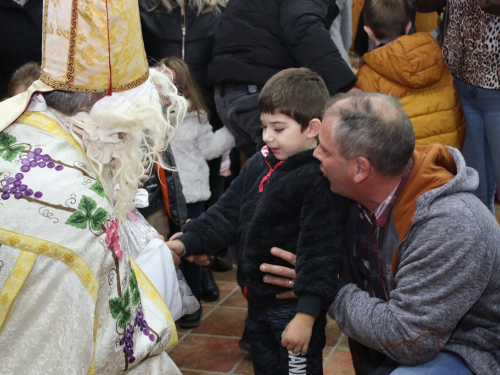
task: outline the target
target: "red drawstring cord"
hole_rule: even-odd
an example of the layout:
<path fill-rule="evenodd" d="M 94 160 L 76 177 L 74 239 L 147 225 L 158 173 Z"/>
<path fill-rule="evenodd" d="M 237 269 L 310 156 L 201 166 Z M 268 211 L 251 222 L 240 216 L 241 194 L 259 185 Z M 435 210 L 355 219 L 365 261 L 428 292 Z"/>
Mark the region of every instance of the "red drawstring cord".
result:
<path fill-rule="evenodd" d="M 269 171 L 263 178 L 260 183 L 259 188 L 259 193 L 262 193 L 264 189 L 265 184 L 268 182 L 273 172 L 282 164 L 283 164 L 283 161 L 278 162 L 273 169 L 270 164 L 266 161 L 264 162 L 269 166 L 270 170 Z"/>

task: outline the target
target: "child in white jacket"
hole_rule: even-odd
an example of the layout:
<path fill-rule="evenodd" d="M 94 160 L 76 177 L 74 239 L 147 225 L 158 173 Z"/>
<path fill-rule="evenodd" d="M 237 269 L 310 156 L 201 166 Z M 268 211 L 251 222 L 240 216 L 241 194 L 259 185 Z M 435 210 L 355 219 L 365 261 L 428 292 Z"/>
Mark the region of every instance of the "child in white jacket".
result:
<path fill-rule="evenodd" d="M 211 194 L 209 184 L 209 167 L 207 161 L 225 154 L 235 146 L 235 140 L 232 134 L 224 127 L 214 132 L 208 120 L 209 114 L 201 95 L 190 73 L 189 67 L 182 59 L 175 57 L 161 59 L 160 64 L 164 66 L 171 71 L 173 80 L 179 91 L 188 101 L 188 111 L 183 122 L 177 125 L 176 133 L 171 142 L 171 147 L 179 171 L 179 175 L 187 205 L 187 217 L 191 219 L 200 216 L 205 210 L 205 201 L 209 199 Z M 201 282 L 202 278 L 202 270 L 200 266 L 183 260 L 181 268 L 188 283 L 194 295 L 199 299 L 202 292 Z M 191 328 L 200 325 L 202 310 L 201 308 L 197 312 L 183 316 L 180 321 L 180 326 L 184 328 Z"/>
<path fill-rule="evenodd" d="M 205 105 L 196 85 L 192 78 L 187 64 L 179 58 L 175 57 L 161 59 L 160 63 L 169 69 L 173 75 L 173 82 L 188 101 L 188 111 L 183 122 L 176 127 L 176 134 L 171 143 L 173 153 L 175 157 L 185 197 L 188 204 L 203 202 L 209 199 L 211 194 L 209 186 L 209 169 L 207 161 L 218 157 L 228 152 L 235 146 L 234 136 L 224 127 L 214 132 L 208 120 L 208 110 Z"/>

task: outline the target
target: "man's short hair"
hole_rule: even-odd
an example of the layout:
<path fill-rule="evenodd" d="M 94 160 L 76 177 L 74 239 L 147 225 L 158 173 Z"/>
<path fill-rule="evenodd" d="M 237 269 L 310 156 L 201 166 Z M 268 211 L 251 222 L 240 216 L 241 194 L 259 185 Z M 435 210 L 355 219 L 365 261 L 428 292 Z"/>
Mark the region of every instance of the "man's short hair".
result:
<path fill-rule="evenodd" d="M 409 118 L 401 106 L 399 100 L 391 96 L 378 93 L 358 93 L 338 94 L 329 102 L 324 118 L 335 118 L 335 124 L 331 134 L 334 143 L 343 158 L 349 160 L 359 156 L 366 157 L 377 172 L 386 176 L 396 176 L 404 173 L 411 159 L 415 145 L 415 134 Z"/>
<path fill-rule="evenodd" d="M 90 112 L 93 106 L 97 101 L 106 95 L 103 93 L 96 93 L 74 92 L 59 90 L 53 90 L 55 91 L 47 92 L 42 94 L 46 102 L 47 106 L 60 112 L 68 116 L 72 116 L 80 112 Z"/>
<path fill-rule="evenodd" d="M 383 40 L 389 38 L 396 38 L 406 34 L 406 28 L 410 19 L 410 9 L 406 0 L 367 0 L 363 9 L 363 18 L 365 25 L 369 27 L 373 32 L 375 37 L 379 40 Z"/>
<path fill-rule="evenodd" d="M 329 94 L 325 84 L 321 77 L 317 74 L 306 68 L 290 68 L 279 72 L 270 78 L 262 89 L 258 99 L 258 108 L 261 113 L 267 113 L 271 114 L 280 113 L 288 116 L 300 124 L 303 132 L 308 126 L 310 121 L 315 118 L 322 119 L 325 105 L 329 98 Z"/>

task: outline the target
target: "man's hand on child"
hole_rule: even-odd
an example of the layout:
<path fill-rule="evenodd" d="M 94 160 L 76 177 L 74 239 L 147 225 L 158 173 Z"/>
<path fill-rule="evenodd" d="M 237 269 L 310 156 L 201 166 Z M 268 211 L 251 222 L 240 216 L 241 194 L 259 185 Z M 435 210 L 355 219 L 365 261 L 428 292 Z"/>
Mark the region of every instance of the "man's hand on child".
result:
<path fill-rule="evenodd" d="M 293 283 L 296 276 L 296 273 L 294 268 L 264 263 L 260 267 L 261 271 L 267 273 L 262 279 L 267 283 L 293 289 Z M 275 247 L 270 250 L 271 254 L 288 262 L 293 266 L 295 266 L 296 259 L 296 255 L 285 250 Z M 297 298 L 292 289 L 290 291 L 283 292 L 276 295 L 277 299 Z M 275 276 L 268 274 L 274 274 Z"/>
<path fill-rule="evenodd" d="M 304 355 L 307 354 L 309 343 L 312 335 L 312 331 L 315 320 L 314 316 L 304 313 L 298 312 L 282 333 L 282 346 L 296 354 L 300 354 Z"/>

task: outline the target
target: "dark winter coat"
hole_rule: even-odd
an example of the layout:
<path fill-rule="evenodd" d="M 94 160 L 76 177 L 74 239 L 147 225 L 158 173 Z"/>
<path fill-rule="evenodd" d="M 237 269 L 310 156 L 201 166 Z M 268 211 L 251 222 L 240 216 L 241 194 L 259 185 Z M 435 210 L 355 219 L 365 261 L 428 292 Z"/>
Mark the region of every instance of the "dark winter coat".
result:
<path fill-rule="evenodd" d="M 184 227 L 185 232 L 179 239 L 185 244 L 187 255 L 211 252 L 235 244 L 238 257 L 238 283 L 252 306 L 273 306 L 290 303 L 296 300 L 278 300 L 274 295 L 287 289 L 263 283 L 263 275 L 259 268 L 262 263 L 287 264 L 271 255 L 270 250 L 274 246 L 295 252 L 297 256 L 297 277 L 294 284 L 294 291 L 299 297 L 297 310 L 318 316 L 323 304 L 328 303 L 333 297 L 337 276 L 339 272 L 344 243 L 343 232 L 348 209 L 348 200 L 330 191 L 329 183 L 320 170 L 318 160 L 313 157 L 313 149 L 291 156 L 281 164 L 272 153 L 265 158 L 260 152 L 248 160 L 239 175 L 219 201 L 204 214 Z M 270 174 L 268 183 L 261 182 Z M 271 167 L 276 168 L 270 175 Z"/>
<path fill-rule="evenodd" d="M 149 177 L 144 183 L 144 187 L 148 192 L 148 196 L 149 206 L 144 208 L 138 208 L 142 215 L 146 218 L 161 209 L 165 209 L 170 220 L 172 227 L 175 231 L 180 230 L 187 219 L 187 210 L 186 201 L 182 189 L 182 185 L 177 171 L 168 170 L 164 170 L 165 176 L 165 181 L 167 197 L 161 187 L 161 183 L 156 169 L 153 169 Z M 165 165 L 175 168 L 176 164 L 170 146 L 162 155 Z"/>
<path fill-rule="evenodd" d="M 211 113 L 215 114 L 215 107 L 213 97 L 213 88 L 207 84 L 207 73 L 208 65 L 211 60 L 214 39 L 220 23 L 222 13 L 205 12 L 198 15 L 193 9 L 186 7 L 185 60 L 192 72 L 195 81 L 202 91 L 203 97 L 210 109 Z M 171 56 L 182 57 L 182 27 L 180 6 L 169 12 L 162 4 L 152 10 L 155 1 L 147 0 L 140 0 L 139 5 L 143 38 L 146 53 L 150 64 L 154 65 L 163 58 Z"/>
<path fill-rule="evenodd" d="M 41 63 L 42 41 L 43 0 L 29 0 L 23 7 L 12 0 L 0 0 L 0 100 L 7 95 L 7 87 L 12 75 L 16 69 L 29 62 L 34 62 Z"/>
<path fill-rule="evenodd" d="M 332 22 L 331 13 L 338 9 L 331 0 L 231 0 L 226 7 L 215 42 L 212 61 L 209 66 L 208 79 L 209 84 L 232 83 L 253 84 L 262 87 L 270 77 L 281 70 L 294 67 L 306 67 L 318 73 L 325 82 L 331 95 L 339 91 L 346 91 L 353 87 L 356 79 L 350 68 L 342 58 L 330 36 L 326 22 Z"/>

